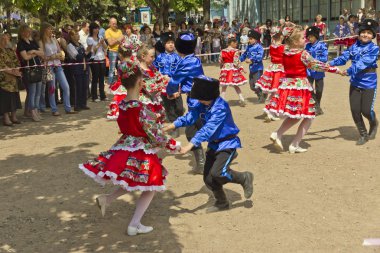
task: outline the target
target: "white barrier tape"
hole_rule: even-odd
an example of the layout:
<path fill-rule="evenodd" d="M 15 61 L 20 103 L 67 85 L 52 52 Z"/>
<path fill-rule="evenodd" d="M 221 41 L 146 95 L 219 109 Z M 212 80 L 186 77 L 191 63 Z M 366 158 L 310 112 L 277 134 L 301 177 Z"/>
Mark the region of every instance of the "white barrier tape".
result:
<path fill-rule="evenodd" d="M 29 68 L 40 67 L 50 67 L 67 66 L 78 65 L 82 65 L 85 63 L 61 63 L 63 64 L 55 65 L 33 65 L 21 67 L 12 68 L 8 68 L 0 69 L 0 72 L 11 70 L 17 70 Z M 323 40 L 323 42 L 327 42 L 341 40 L 353 38 L 355 38 L 359 36 L 357 35 L 353 36 L 351 36 L 339 38 L 336 38 L 327 40 Z M 200 57 L 203 56 L 220 55 L 220 52 L 216 52 L 218 53 L 200 54 L 194 56 Z M 93 64 L 98 64 L 101 62 L 86 62 L 86 65 Z M 265 50 L 271 49 L 268 47 L 266 48 L 262 48 Z M 245 52 L 243 51 L 239 50 L 242 52 Z M 379 34 L 380 34 L 380 33 L 376 33 Z"/>

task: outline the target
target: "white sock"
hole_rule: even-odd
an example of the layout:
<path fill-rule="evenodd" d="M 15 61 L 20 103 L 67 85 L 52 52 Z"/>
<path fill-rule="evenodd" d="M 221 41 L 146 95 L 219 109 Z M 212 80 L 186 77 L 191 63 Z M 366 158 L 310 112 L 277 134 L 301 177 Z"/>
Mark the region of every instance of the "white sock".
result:
<path fill-rule="evenodd" d="M 239 95 L 240 100 L 243 101 L 244 101 L 244 98 L 241 92 Z"/>
<path fill-rule="evenodd" d="M 220 96 L 224 99 L 225 97 L 226 92 L 221 92 Z"/>

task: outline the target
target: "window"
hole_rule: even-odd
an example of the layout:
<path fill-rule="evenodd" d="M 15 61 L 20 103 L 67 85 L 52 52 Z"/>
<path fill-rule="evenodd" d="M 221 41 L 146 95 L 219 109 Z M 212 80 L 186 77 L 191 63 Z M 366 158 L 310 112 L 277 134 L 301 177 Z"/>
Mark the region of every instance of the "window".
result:
<path fill-rule="evenodd" d="M 310 24 L 312 24 L 316 21 L 315 20 L 316 15 L 320 14 L 319 11 L 319 1 L 317 0 L 311 0 L 311 5 L 310 9 L 311 7 L 310 16 L 311 14 L 310 19 Z"/>
<path fill-rule="evenodd" d="M 261 11 L 262 17 L 261 21 L 264 22 L 265 22 L 265 21 L 267 18 L 267 0 L 261 0 Z"/>
<path fill-rule="evenodd" d="M 290 16 L 290 20 L 292 21 L 294 20 L 293 13 L 293 0 L 289 0 L 287 0 L 287 4 L 286 8 L 287 12 L 286 14 Z M 300 1 L 298 0 L 294 0 L 295 1 Z"/>
<path fill-rule="evenodd" d="M 292 5 L 293 13 L 293 19 L 295 23 L 300 23 L 301 18 L 301 14 L 300 10 L 301 6 L 301 1 L 299 0 L 293 0 L 293 7 Z"/>
<path fill-rule="evenodd" d="M 284 19 L 286 15 L 286 0 L 279 0 L 279 3 L 280 15 L 279 19 Z"/>
<path fill-rule="evenodd" d="M 327 20 L 328 16 L 329 0 L 319 0 L 319 14 L 321 14 L 323 18 L 324 23 Z"/>
<path fill-rule="evenodd" d="M 303 0 L 303 6 L 302 21 L 306 23 L 308 23 L 311 21 L 310 14 L 311 16 L 310 9 L 310 0 Z"/>
<path fill-rule="evenodd" d="M 273 11 L 271 16 L 272 21 L 279 20 L 278 14 L 279 16 L 279 5 L 278 0 L 274 0 L 273 3 Z"/>
<path fill-rule="evenodd" d="M 338 20 L 340 15 L 340 0 L 331 0 L 331 16 L 330 20 Z"/>

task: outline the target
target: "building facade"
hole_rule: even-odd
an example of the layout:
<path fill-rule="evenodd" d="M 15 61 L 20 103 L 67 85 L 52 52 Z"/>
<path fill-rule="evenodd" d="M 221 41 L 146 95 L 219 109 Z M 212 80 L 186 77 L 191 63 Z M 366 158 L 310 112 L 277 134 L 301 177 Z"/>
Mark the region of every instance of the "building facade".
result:
<path fill-rule="evenodd" d="M 230 4 L 228 10 L 228 17 L 230 21 L 238 17 L 241 22 L 244 18 L 248 18 L 250 22 L 257 23 L 257 22 L 264 23 L 266 19 L 271 19 L 277 21 L 287 15 L 290 15 L 292 21 L 298 24 L 309 24 L 313 23 L 316 15 L 320 13 L 330 28 L 334 27 L 338 20 L 344 8 L 348 9 L 351 13 L 356 14 L 358 9 L 361 8 L 380 10 L 380 0 L 230 0 Z"/>

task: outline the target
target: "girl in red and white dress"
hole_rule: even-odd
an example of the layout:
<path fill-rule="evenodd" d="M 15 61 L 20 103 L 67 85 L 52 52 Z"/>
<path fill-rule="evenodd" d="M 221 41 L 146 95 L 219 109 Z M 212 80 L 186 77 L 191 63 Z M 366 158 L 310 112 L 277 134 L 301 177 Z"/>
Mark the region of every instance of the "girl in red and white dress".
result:
<path fill-rule="evenodd" d="M 285 41 L 287 46 L 283 56 L 283 62 L 285 75 L 279 87 L 277 92 L 263 111 L 273 113 L 277 116 L 285 116 L 285 119 L 279 129 L 271 134 L 270 138 L 273 142 L 275 146 L 279 151 L 283 151 L 281 139 L 284 133 L 301 120 L 301 123 L 298 128 L 297 133 L 289 147 L 289 153 L 300 153 L 308 151 L 300 147 L 299 144 L 310 127 L 315 116 L 315 102 L 312 96 L 313 89 L 307 78 L 307 68 L 321 72 L 341 73 L 336 67 L 329 67 L 329 65 L 316 60 L 304 49 L 305 45 L 305 39 L 302 27 L 297 26 L 295 27 L 288 27 L 284 29 L 283 33 L 286 39 Z"/>
<path fill-rule="evenodd" d="M 103 185 L 107 182 L 111 182 L 118 187 L 112 194 L 101 195 L 95 199 L 104 217 L 106 209 L 112 201 L 128 192 L 137 190 L 142 192 L 136 203 L 136 209 L 127 229 L 127 234 L 131 236 L 143 233 L 148 233 L 152 231 L 152 227 L 142 225 L 141 220 L 156 192 L 165 190 L 164 180 L 167 173 L 156 153 L 161 149 L 165 148 L 172 152 L 176 152 L 180 150 L 180 143 L 165 136 L 161 130 L 161 125 L 156 123 L 157 119 L 156 114 L 150 111 L 148 107 L 139 101 L 138 102 L 140 91 L 143 85 L 142 73 L 137 64 L 135 63 L 128 68 L 124 68 L 121 74 L 121 82 L 128 92 L 126 98 L 119 103 L 120 112 L 117 121 L 122 135 L 119 139 L 108 151 L 100 153 L 98 157 L 78 166 L 82 171 L 97 182 Z"/>
<path fill-rule="evenodd" d="M 118 71 L 118 77 L 117 81 L 113 83 L 110 87 L 110 92 L 114 95 L 113 99 L 109 105 L 109 109 L 107 113 L 107 120 L 116 120 L 119 114 L 118 104 L 124 99 L 127 94 L 126 90 L 122 84 L 121 86 L 121 81 L 120 77 L 121 69 L 123 65 L 130 64 L 137 61 L 136 54 L 141 45 L 141 42 L 136 42 L 132 43 L 128 42 L 123 42 L 119 47 L 118 54 L 120 61 Z"/>
<path fill-rule="evenodd" d="M 221 88 L 221 96 L 224 100 L 226 92 L 228 86 L 233 87 L 237 93 L 239 97 L 240 103 L 241 106 L 245 106 L 245 101 L 239 86 L 243 85 L 247 83 L 247 79 L 243 76 L 244 70 L 240 63 L 240 59 L 239 61 L 240 53 L 238 49 L 237 50 L 238 43 L 234 35 L 228 35 L 228 47 L 222 50 L 220 60 L 221 71 L 219 80 Z"/>
<path fill-rule="evenodd" d="M 157 114 L 158 123 L 164 123 L 166 120 L 166 114 L 161 95 L 166 92 L 166 87 L 168 80 L 154 67 L 153 62 L 155 58 L 155 49 L 142 46 L 137 53 L 137 57 L 140 63 L 140 67 L 143 73 L 143 87 L 141 90 L 139 100 L 150 108 L 150 110 Z"/>
<path fill-rule="evenodd" d="M 265 93 L 269 93 L 270 95 L 268 99 L 270 101 L 275 92 L 277 91 L 282 79 L 285 75 L 283 64 L 283 56 L 285 48 L 285 45 L 282 44 L 283 38 L 282 33 L 276 33 L 272 38 L 272 43 L 269 50 L 271 59 L 271 63 L 259 80 L 256 83 L 256 87 L 258 87 Z M 280 119 L 268 112 L 266 116 L 266 121 L 268 122 Z"/>

